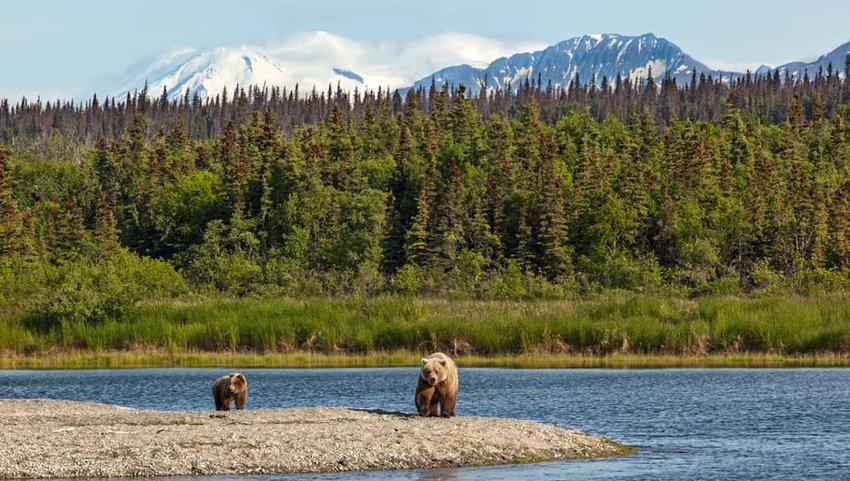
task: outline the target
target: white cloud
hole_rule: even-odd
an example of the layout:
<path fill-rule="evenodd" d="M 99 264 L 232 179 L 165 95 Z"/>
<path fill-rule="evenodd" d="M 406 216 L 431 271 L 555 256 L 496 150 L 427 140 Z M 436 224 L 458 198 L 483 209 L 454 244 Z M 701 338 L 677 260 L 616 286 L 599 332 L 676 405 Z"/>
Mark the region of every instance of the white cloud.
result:
<path fill-rule="evenodd" d="M 486 66 L 495 59 L 517 53 L 536 51 L 547 47 L 545 43 L 523 41 L 512 43 L 486 37 L 462 33 L 446 32 L 421 39 L 411 42 L 402 49 L 401 54 L 403 58 L 415 59 L 419 63 L 416 76 L 420 77 L 445 67 L 458 64 L 467 64 L 478 67 Z"/>
<path fill-rule="evenodd" d="M 314 85 L 321 89 L 327 86 L 333 75 L 331 68 L 338 68 L 352 71 L 364 77 L 366 84 L 374 87 L 390 85 L 401 86 L 405 82 L 404 71 L 395 68 L 395 54 L 393 48 L 385 44 L 374 44 L 350 39 L 323 31 L 301 33 L 278 38 L 259 48 L 279 63 L 292 79 L 300 83 L 302 87 Z"/>
<path fill-rule="evenodd" d="M 367 85 L 374 88 L 379 86 L 402 87 L 410 85 L 415 81 L 445 67 L 460 64 L 483 66 L 502 56 L 545 48 L 545 44 L 537 42 L 509 42 L 465 33 L 445 32 L 417 39 L 406 43 L 380 42 L 375 43 L 355 40 L 322 31 L 295 34 L 279 38 L 269 42 L 262 49 L 275 58 L 284 68 L 298 77 L 314 80 L 321 86 L 323 78 L 327 78 L 330 68 L 337 67 L 355 72 L 363 77 Z"/>

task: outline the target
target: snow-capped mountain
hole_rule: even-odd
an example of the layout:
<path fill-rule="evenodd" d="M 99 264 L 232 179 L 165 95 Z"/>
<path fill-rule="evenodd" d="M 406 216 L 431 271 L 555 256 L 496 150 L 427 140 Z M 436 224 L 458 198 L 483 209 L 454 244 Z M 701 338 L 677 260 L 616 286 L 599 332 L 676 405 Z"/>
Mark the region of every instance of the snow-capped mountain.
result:
<path fill-rule="evenodd" d="M 166 62 L 171 68 L 154 77 L 146 76 L 158 72 L 145 71 L 146 77 L 131 80 L 122 93 L 137 89 L 147 81 L 149 95 L 159 96 L 165 87 L 169 98 L 180 98 L 188 92 L 190 97 L 197 95 L 203 98 L 211 93 L 214 95 L 221 92 L 224 87 L 231 89 L 236 85 L 276 85 L 285 83 L 288 79 L 282 67 L 263 53 L 246 47 L 238 48 L 215 48 L 187 55 L 175 55 L 171 62 Z"/>
<path fill-rule="evenodd" d="M 555 88 L 565 86 L 577 76 L 582 83 L 589 82 L 593 77 L 600 84 L 605 76 L 612 83 L 619 74 L 622 78 L 645 79 L 651 69 L 654 79 L 661 79 L 668 71 L 680 84 L 689 80 L 694 70 L 698 72 L 728 78 L 739 74 L 714 70 L 697 61 L 667 40 L 650 33 L 638 36 L 625 36 L 613 34 L 603 34 L 587 35 L 570 39 L 536 52 L 522 53 L 497 59 L 484 68 L 479 68 L 463 65 L 445 68 L 414 83 L 415 88 L 430 85 L 432 78 L 438 85 L 447 82 L 453 85 L 463 84 L 474 93 L 478 91 L 486 84 L 489 88 L 516 89 L 527 80 L 536 81 L 539 77 L 544 86 L 551 82 Z"/>
<path fill-rule="evenodd" d="M 832 64 L 833 72 L 843 77 L 845 74 L 845 63 L 847 60 L 847 55 L 850 54 L 850 41 L 838 47 L 832 51 L 812 62 L 792 62 L 777 67 L 782 78 L 784 78 L 787 72 L 793 79 L 802 78 L 808 71 L 809 77 L 814 77 L 820 68 L 826 73 L 829 65 Z"/>
<path fill-rule="evenodd" d="M 304 78 L 303 72 L 291 72 L 269 55 L 255 48 L 243 46 L 231 48 L 223 47 L 199 51 L 178 51 L 165 56 L 152 65 L 130 75 L 121 88 L 112 90 L 118 92 L 118 99 L 140 89 L 147 83 L 149 96 L 159 96 L 165 90 L 169 98 L 173 100 L 182 98 L 188 93 L 190 99 L 196 95 L 203 98 L 220 94 L 225 88 L 231 93 L 236 86 L 246 88 L 250 85 L 274 87 L 293 87 L 297 84 L 309 82 L 308 89 L 318 82 L 318 88 L 325 88 L 329 85 L 338 85 L 347 90 L 363 84 L 363 78 L 353 71 L 331 67 L 327 67 L 325 78 L 319 79 Z"/>

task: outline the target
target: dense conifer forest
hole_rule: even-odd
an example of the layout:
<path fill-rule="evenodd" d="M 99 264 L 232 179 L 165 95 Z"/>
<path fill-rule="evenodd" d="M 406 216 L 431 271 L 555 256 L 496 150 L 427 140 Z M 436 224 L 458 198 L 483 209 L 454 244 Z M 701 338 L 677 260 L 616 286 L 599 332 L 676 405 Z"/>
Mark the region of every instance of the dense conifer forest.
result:
<path fill-rule="evenodd" d="M 125 317 L 138 303 L 196 296 L 298 297 L 403 294 L 470 299 L 561 299 L 613 290 L 669 294 L 684 297 L 840 291 L 850 288 L 850 59 L 842 76 L 831 69 L 798 79 L 750 75 L 728 82 L 696 75 L 688 85 L 621 78 L 577 80 L 561 90 L 530 80 L 517 92 L 487 91 L 470 98 L 462 86 L 434 85 L 428 90 L 360 92 L 239 88 L 210 97 L 173 100 L 146 92 L 85 102 L 30 100 L 0 103 L 0 316 L 43 329 L 69 322 L 93 323 Z"/>

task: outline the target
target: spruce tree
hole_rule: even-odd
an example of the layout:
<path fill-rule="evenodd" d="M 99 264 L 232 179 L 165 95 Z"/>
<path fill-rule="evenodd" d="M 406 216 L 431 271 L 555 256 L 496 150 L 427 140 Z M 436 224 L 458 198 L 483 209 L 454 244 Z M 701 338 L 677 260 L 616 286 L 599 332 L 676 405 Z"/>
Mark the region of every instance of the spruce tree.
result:
<path fill-rule="evenodd" d="M 21 221 L 18 209 L 13 194 L 11 172 L 8 163 L 9 152 L 4 146 L 0 145 L 0 259 L 7 258 L 16 254 L 20 251 L 20 247 Z"/>
<path fill-rule="evenodd" d="M 518 223 L 517 223 L 515 248 L 511 256 L 525 273 L 532 273 L 536 258 L 534 251 L 534 245 L 533 230 L 528 218 L 527 207 L 521 206 L 518 212 Z"/>
<path fill-rule="evenodd" d="M 58 212 L 58 217 L 56 223 L 56 230 L 55 245 L 51 246 L 54 254 L 54 259 L 61 260 L 74 260 L 79 258 L 83 253 L 84 247 L 85 233 L 82 213 L 80 208 L 75 199 L 70 195 L 66 195 L 63 200 Z"/>
<path fill-rule="evenodd" d="M 437 183 L 439 172 L 436 157 L 431 157 L 427 171 L 419 176 L 419 184 L 416 199 L 416 210 L 410 222 L 410 226 L 405 235 L 405 253 L 406 263 L 412 263 L 422 267 L 430 267 L 434 259 L 433 234 L 435 204 L 437 197 Z"/>
<path fill-rule="evenodd" d="M 401 124 L 399 146 L 395 156 L 395 167 L 390 183 L 390 199 L 388 203 L 388 227 L 389 231 L 385 239 L 385 258 L 386 266 L 391 272 L 403 265 L 405 260 L 405 234 L 411 226 L 412 219 L 418 210 L 418 201 L 417 194 L 421 185 L 420 178 L 421 161 L 414 147 L 409 128 L 405 122 Z"/>
<path fill-rule="evenodd" d="M 94 238 L 97 251 L 102 259 L 107 259 L 113 256 L 117 252 L 119 247 L 118 234 L 115 221 L 111 207 L 108 203 L 106 197 L 103 192 L 98 192 L 96 200 L 96 213 L 94 229 Z"/>
<path fill-rule="evenodd" d="M 826 250 L 828 242 L 829 230 L 829 221 L 826 200 L 822 193 L 818 192 L 816 198 L 814 209 L 812 232 L 811 263 L 814 268 L 823 268 L 826 263 Z"/>
<path fill-rule="evenodd" d="M 462 203 L 463 193 L 463 175 L 454 159 L 450 159 L 445 175 L 443 188 L 438 196 L 434 216 L 434 227 L 430 243 L 434 253 L 432 261 L 437 267 L 443 270 L 449 270 L 453 265 L 454 259 L 463 247 L 463 241 L 465 237 L 463 224 L 464 208 Z"/>
<path fill-rule="evenodd" d="M 487 193 L 485 199 L 489 216 L 489 222 L 494 234 L 500 238 L 502 246 L 507 243 L 511 226 L 506 220 L 506 200 L 511 197 L 517 187 L 517 178 L 518 174 L 513 155 L 513 145 L 512 132 L 509 124 L 502 116 L 491 119 L 487 128 L 483 163 L 487 174 Z"/>
<path fill-rule="evenodd" d="M 544 189 L 542 197 L 542 203 L 543 209 L 540 221 L 540 241 L 542 254 L 541 271 L 551 280 L 559 279 L 570 271 L 571 261 L 571 255 L 568 240 L 568 228 L 564 204 L 563 181 L 559 173 L 555 171 L 554 165 L 555 159 L 555 146 L 553 142 L 548 141 L 544 143 L 543 156 L 543 167 Z"/>
<path fill-rule="evenodd" d="M 455 143 L 459 148 L 460 154 L 459 163 L 464 164 L 472 160 L 475 147 L 476 132 L 478 131 L 478 113 L 475 109 L 471 101 L 465 94 L 465 87 L 461 85 L 458 90 L 457 96 L 450 116 L 450 120 L 453 139 Z"/>
<path fill-rule="evenodd" d="M 428 267 L 432 257 L 429 242 L 430 238 L 431 208 L 433 193 L 432 181 L 429 180 L 425 174 L 420 179 L 420 185 L 416 205 L 416 213 L 412 219 L 411 225 L 405 236 L 405 261 L 422 267 Z"/>

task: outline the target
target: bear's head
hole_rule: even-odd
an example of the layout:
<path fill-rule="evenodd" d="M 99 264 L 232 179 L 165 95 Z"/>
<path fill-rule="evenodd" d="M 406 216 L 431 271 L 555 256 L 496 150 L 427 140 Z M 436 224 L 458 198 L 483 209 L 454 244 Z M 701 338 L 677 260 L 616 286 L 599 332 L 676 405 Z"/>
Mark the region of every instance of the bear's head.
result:
<path fill-rule="evenodd" d="M 421 378 L 426 381 L 429 385 L 433 386 L 438 383 L 445 381 L 449 374 L 446 361 L 444 359 L 432 358 L 424 358 L 420 360 L 422 363 L 420 373 Z"/>
<path fill-rule="evenodd" d="M 239 373 L 229 373 L 230 383 L 230 391 L 235 394 L 244 391 L 247 382 L 243 374 Z"/>

